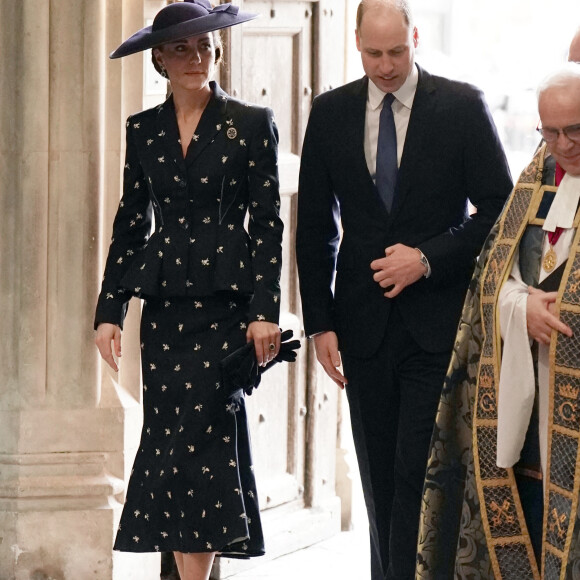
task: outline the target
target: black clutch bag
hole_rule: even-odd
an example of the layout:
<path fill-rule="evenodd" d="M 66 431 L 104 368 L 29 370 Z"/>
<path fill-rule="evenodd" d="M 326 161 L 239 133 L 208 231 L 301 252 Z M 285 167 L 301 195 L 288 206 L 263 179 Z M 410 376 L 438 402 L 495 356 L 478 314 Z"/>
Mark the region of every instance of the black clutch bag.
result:
<path fill-rule="evenodd" d="M 302 346 L 299 340 L 290 340 L 293 336 L 293 330 L 286 330 L 281 333 L 281 342 L 280 349 L 276 357 L 264 367 L 259 366 L 256 358 L 253 340 L 247 343 L 230 354 L 221 361 L 222 382 L 229 397 L 242 390 L 248 395 L 252 394 L 253 390 L 259 386 L 262 374 L 275 364 L 283 361 L 294 362 L 297 355 L 296 351 Z"/>

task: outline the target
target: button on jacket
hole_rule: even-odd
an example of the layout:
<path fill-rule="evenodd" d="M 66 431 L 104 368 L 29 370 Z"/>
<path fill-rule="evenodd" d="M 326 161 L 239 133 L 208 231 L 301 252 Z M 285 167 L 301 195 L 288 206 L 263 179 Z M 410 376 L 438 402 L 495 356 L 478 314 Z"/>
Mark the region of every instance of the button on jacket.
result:
<path fill-rule="evenodd" d="M 113 227 L 113 234 L 95 318 L 95 327 L 104 322 L 122 325 L 130 297 L 206 296 L 224 292 L 251 298 L 248 321 L 261 320 L 277 322 L 279 313 L 282 223 L 279 216 L 280 203 L 277 164 L 277 131 L 271 110 L 243 103 L 228 96 L 216 83 L 212 83 L 213 94 L 200 120 L 184 159 L 172 96 L 163 104 L 130 117 L 127 122 L 127 143 L 123 194 Z M 154 218 L 155 230 L 150 237 Z M 244 222 L 248 214 L 247 230 Z"/>

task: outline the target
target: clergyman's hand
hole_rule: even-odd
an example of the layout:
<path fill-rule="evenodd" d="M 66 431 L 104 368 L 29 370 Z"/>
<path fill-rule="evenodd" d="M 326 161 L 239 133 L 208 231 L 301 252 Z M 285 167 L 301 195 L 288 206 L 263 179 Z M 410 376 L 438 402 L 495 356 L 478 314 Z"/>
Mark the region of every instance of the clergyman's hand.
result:
<path fill-rule="evenodd" d="M 338 349 L 338 340 L 335 332 L 331 331 L 327 331 L 318 334 L 313 337 L 317 359 L 324 369 L 327 374 L 342 390 L 347 383 L 347 378 L 340 372 L 339 368 L 341 365 L 341 358 Z"/>
<path fill-rule="evenodd" d="M 370 265 L 371 269 L 375 271 L 373 278 L 382 288 L 386 289 L 385 296 L 389 298 L 394 298 L 406 287 L 418 281 L 425 273 L 425 266 L 420 262 L 421 254 L 417 249 L 401 244 L 397 244 L 385 248 L 386 257 L 374 260 Z"/>
<path fill-rule="evenodd" d="M 542 344 L 550 344 L 552 329 L 560 332 L 569 337 L 573 334 L 569 326 L 560 321 L 555 314 L 555 302 L 557 298 L 557 292 L 545 292 L 536 288 L 528 287 L 529 294 L 527 300 L 526 312 L 528 333 L 531 338 Z"/>

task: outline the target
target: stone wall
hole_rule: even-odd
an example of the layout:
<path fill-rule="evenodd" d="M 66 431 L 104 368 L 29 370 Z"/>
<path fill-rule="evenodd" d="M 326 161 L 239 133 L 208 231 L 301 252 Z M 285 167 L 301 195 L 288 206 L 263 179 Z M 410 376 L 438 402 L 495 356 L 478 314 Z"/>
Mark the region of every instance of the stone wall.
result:
<path fill-rule="evenodd" d="M 124 141 L 124 121 L 128 113 L 141 109 L 142 69 L 140 57 L 109 62 L 107 54 L 143 23 L 143 0 L 18 0 L 0 0 L 0 151 L 0 295 L 2 330 L 0 344 L 0 579 L 146 579 L 159 577 L 157 558 L 113 555 L 112 544 L 123 497 L 124 479 L 132 461 L 141 419 L 138 358 L 130 350 L 138 348 L 133 311 L 125 335 L 127 361 L 119 378 L 101 366 L 93 340 L 92 320 L 102 268 L 119 193 Z"/>

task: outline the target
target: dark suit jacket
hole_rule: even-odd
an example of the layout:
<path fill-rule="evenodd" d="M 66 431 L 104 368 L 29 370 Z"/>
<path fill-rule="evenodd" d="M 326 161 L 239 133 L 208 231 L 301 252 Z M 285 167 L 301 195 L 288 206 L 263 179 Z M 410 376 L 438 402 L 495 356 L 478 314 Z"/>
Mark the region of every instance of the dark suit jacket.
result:
<path fill-rule="evenodd" d="M 212 82 L 214 94 L 201 118 L 185 159 L 182 154 L 174 105 L 171 96 L 164 104 L 130 117 L 127 122 L 127 144 L 123 194 L 113 227 L 113 238 L 109 251 L 102 288 L 97 307 L 95 326 L 104 321 L 121 325 L 130 296 L 205 296 L 222 293 L 252 298 L 248 319 L 278 322 L 279 313 L 282 223 L 279 217 L 279 193 L 277 165 L 277 148 L 278 136 L 271 110 L 246 104 L 231 98 Z M 150 238 L 153 212 L 155 216 L 155 231 Z M 250 217 L 247 232 L 244 223 L 248 212 Z"/>
<path fill-rule="evenodd" d="M 378 348 L 384 334 L 390 309 L 396 302 L 405 323 L 420 346 L 431 353 L 449 350 L 452 346 L 465 292 L 480 248 L 511 190 L 512 184 L 505 156 L 482 93 L 472 86 L 431 75 L 419 67 L 419 77 L 399 171 L 395 204 L 390 215 L 381 202 L 368 170 L 364 152 L 364 134 L 368 81 L 366 77 L 318 96 L 313 103 L 302 152 L 298 208 L 297 254 L 305 329 L 308 335 L 327 330 L 337 331 L 341 350 L 353 356 L 368 357 Z M 427 256 L 433 274 L 406 288 L 393 300 L 384 297 L 384 291 L 372 278 L 371 261 L 384 256 L 385 248 L 396 243 L 418 248 Z M 467 211 L 468 198 L 477 208 L 477 214 L 469 218 Z"/>

